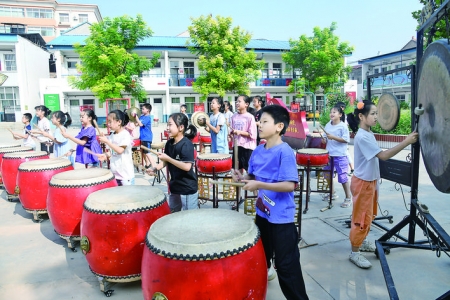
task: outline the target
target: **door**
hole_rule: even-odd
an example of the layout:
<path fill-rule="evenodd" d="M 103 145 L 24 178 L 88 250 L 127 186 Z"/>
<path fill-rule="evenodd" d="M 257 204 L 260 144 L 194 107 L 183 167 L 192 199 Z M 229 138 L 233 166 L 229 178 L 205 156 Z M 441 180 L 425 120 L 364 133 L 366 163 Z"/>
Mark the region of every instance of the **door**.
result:
<path fill-rule="evenodd" d="M 160 122 L 162 121 L 163 111 L 162 98 L 154 98 L 153 103 L 154 103 L 152 109 L 151 115 L 153 115 L 153 119 L 158 118 Z"/>
<path fill-rule="evenodd" d="M 72 126 L 76 126 L 81 127 L 80 114 L 80 100 L 76 99 L 72 100 L 69 100 L 70 107 L 69 109 L 69 113 L 72 119 Z"/>

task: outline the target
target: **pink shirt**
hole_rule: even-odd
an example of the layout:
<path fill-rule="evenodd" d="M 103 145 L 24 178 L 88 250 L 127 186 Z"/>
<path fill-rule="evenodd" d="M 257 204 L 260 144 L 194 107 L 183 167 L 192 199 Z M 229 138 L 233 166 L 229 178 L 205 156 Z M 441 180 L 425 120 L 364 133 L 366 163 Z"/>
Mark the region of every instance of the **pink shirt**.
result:
<path fill-rule="evenodd" d="M 244 131 L 249 133 L 250 135 L 249 137 L 240 135 L 237 136 L 237 145 L 247 149 L 255 150 L 256 146 L 257 128 L 254 116 L 247 112 L 242 114 L 236 112 L 231 118 L 231 128 L 234 130 L 239 130 Z"/>

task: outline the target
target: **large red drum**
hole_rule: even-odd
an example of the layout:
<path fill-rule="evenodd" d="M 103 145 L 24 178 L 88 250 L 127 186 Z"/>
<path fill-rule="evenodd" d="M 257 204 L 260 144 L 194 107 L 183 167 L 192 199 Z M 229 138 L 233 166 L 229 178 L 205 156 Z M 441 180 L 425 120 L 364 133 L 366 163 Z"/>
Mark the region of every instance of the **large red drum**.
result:
<path fill-rule="evenodd" d="M 164 298 L 156 299 L 176 299 L 191 300 L 204 299 L 265 299 L 267 288 L 267 268 L 264 250 L 257 227 L 252 219 L 245 215 L 226 210 L 210 209 L 180 211 L 161 218 L 152 225 L 146 237 L 142 263 L 142 286 L 144 299 L 150 299 L 159 295 Z"/>
<path fill-rule="evenodd" d="M 132 148 L 136 148 L 140 146 L 141 144 L 141 140 L 139 139 L 133 139 L 132 142 Z"/>
<path fill-rule="evenodd" d="M 141 266 L 145 237 L 151 225 L 161 217 L 171 213 L 164 192 L 158 188 L 150 186 L 121 186 L 104 189 L 90 194 L 84 204 L 81 222 L 81 248 L 86 257 L 91 270 L 94 274 L 110 282 L 127 282 L 141 279 Z"/>
<path fill-rule="evenodd" d="M 197 156 L 196 165 L 198 173 L 203 174 L 213 174 L 213 168 L 216 175 L 222 175 L 228 173 L 232 168 L 232 156 L 228 154 L 210 153 L 205 154 L 200 154 Z"/>
<path fill-rule="evenodd" d="M 47 198 L 47 209 L 50 220 L 57 234 L 68 242 L 68 247 L 74 249 L 73 241 L 80 240 L 80 229 L 81 217 L 83 210 L 83 205 L 86 199 L 91 193 L 105 188 L 118 186 L 114 176 L 110 170 L 99 168 L 90 168 L 88 169 L 80 169 L 63 172 L 54 175 L 50 181 Z"/>
<path fill-rule="evenodd" d="M 1 147 L 0 150 L 0 187 L 3 188 L 3 179 L 1 173 L 1 166 L 3 159 L 4 154 L 9 153 L 19 152 L 28 151 L 32 151 L 33 149 L 32 147 L 24 146 L 23 147 L 19 145 L 19 147 L 16 146 L 18 145 L 11 144 L 10 147 Z M 10 144 L 4 144 L 5 146 Z"/>
<path fill-rule="evenodd" d="M 35 221 L 40 221 L 39 214 L 43 214 L 47 213 L 47 198 L 49 183 L 53 175 L 66 171 L 73 170 L 73 166 L 69 160 L 64 158 L 52 158 L 50 159 L 42 159 L 24 162 L 19 166 L 17 177 L 17 183 L 16 192 L 23 207 L 27 212 L 32 213 Z"/>
<path fill-rule="evenodd" d="M 46 151 L 24 151 L 22 152 L 4 153 L 3 160 L 1 166 L 1 171 L 3 175 L 3 183 L 8 196 L 8 200 L 17 199 L 17 194 L 16 190 L 18 169 L 21 163 L 29 161 L 50 158 Z M 32 182 L 28 184 L 33 184 Z"/>
<path fill-rule="evenodd" d="M 305 144 L 304 148 L 315 148 L 326 149 L 326 143 L 322 143 L 323 139 L 322 135 L 319 133 L 311 133 L 306 136 Z"/>
<path fill-rule="evenodd" d="M 205 143 L 210 144 L 211 142 L 211 137 L 209 133 L 201 133 L 200 136 L 200 141 L 201 143 Z"/>
<path fill-rule="evenodd" d="M 305 149 L 301 149 L 297 150 L 296 157 L 296 161 L 298 165 L 307 166 L 309 162 L 309 166 L 315 167 L 324 166 L 328 164 L 329 158 L 328 151 L 324 149 L 312 148 L 307 148 Z"/>
<path fill-rule="evenodd" d="M 200 140 L 200 132 L 197 132 L 196 136 L 190 141 L 194 144 L 198 144 Z"/>

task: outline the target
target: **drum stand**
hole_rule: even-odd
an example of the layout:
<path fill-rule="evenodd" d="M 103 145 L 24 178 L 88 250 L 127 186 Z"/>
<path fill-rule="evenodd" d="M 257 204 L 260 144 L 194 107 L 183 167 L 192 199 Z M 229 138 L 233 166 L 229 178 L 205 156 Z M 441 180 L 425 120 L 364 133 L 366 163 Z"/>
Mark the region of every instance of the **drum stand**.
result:
<path fill-rule="evenodd" d="M 116 284 L 116 282 L 112 282 L 108 281 L 103 277 L 98 276 L 97 278 L 99 282 L 100 286 L 100 291 L 104 293 L 106 297 L 110 297 L 114 291 L 110 288 Z"/>

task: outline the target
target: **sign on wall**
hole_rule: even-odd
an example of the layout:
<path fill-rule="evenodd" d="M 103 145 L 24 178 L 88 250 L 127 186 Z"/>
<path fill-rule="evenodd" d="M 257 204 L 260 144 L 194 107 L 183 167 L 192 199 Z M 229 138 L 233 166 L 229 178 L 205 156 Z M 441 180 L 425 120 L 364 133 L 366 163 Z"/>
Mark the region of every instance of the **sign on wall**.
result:
<path fill-rule="evenodd" d="M 53 112 L 60 110 L 60 101 L 59 94 L 44 94 L 44 105 L 48 108 Z"/>

